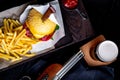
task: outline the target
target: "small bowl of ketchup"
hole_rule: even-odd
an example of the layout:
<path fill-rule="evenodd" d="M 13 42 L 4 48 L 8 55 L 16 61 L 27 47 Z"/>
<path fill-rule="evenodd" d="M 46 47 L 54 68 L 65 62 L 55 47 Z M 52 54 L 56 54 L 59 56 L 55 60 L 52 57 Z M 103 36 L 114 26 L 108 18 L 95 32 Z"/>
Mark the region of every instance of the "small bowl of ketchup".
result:
<path fill-rule="evenodd" d="M 80 15 L 83 20 L 86 20 L 87 19 L 87 15 L 85 13 L 78 9 L 79 4 L 79 0 L 62 0 L 62 5 L 65 10 L 69 10 L 70 11 L 74 10 Z"/>
<path fill-rule="evenodd" d="M 78 0 L 62 0 L 62 3 L 65 8 L 70 9 L 75 9 L 78 5 Z"/>

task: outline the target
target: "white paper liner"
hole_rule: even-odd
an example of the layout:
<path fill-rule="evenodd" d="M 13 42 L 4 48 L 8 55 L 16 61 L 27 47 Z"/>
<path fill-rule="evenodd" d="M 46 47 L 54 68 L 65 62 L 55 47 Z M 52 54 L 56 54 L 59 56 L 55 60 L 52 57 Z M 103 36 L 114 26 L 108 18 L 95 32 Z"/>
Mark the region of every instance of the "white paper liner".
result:
<path fill-rule="evenodd" d="M 52 2 L 51 5 L 55 8 L 56 12 L 55 13 L 50 15 L 49 19 L 53 21 L 54 22 L 59 25 L 59 29 L 55 31 L 55 32 L 52 37 L 54 39 L 51 39 L 47 41 L 43 41 L 36 43 L 38 44 L 33 44 L 32 46 L 32 50 L 30 50 L 30 52 L 34 53 L 32 52 L 37 53 L 48 48 L 50 48 L 54 47 L 54 46 L 61 38 L 65 36 L 64 28 L 63 24 L 62 17 L 59 5 L 58 3 L 52 5 Z M 48 9 L 49 5 L 49 4 L 44 5 L 40 5 L 36 4 L 38 5 L 29 5 L 20 16 L 20 22 L 23 23 L 24 23 L 26 19 L 30 9 L 32 8 L 36 8 L 35 9 L 43 14 L 44 14 L 47 9 Z"/>

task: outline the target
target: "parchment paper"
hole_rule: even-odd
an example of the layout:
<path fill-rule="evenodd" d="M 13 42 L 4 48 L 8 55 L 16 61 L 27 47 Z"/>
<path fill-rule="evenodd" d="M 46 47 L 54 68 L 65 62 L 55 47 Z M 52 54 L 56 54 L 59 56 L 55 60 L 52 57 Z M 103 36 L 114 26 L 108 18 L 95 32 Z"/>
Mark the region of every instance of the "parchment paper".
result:
<path fill-rule="evenodd" d="M 57 11 L 55 13 L 50 15 L 49 19 L 53 21 L 54 22 L 59 25 L 60 28 L 57 30 L 55 32 L 52 38 L 54 38 L 47 41 L 43 41 L 36 44 L 32 45 L 32 50 L 29 51 L 31 52 L 39 52 L 40 54 L 40 51 L 53 47 L 61 38 L 65 36 L 63 23 L 59 21 L 62 20 L 61 14 L 59 13 L 61 13 L 60 10 L 58 3 L 57 3 L 53 5 L 52 4 L 51 2 L 51 4 L 55 9 Z M 34 8 L 43 14 L 44 14 L 47 9 L 48 9 L 49 5 L 49 4 L 45 4 L 47 5 L 29 5 L 20 16 L 20 22 L 23 23 L 24 23 L 26 19 L 30 9 L 33 8 Z"/>

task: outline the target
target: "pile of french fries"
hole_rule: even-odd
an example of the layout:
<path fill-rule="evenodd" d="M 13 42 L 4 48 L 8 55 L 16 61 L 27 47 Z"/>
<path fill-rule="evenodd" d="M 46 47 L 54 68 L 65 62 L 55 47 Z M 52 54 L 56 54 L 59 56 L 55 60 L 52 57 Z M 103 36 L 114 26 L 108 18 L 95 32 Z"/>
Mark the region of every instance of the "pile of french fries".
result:
<path fill-rule="evenodd" d="M 35 55 L 35 53 L 31 53 L 29 52 L 32 48 L 32 44 L 34 44 L 38 42 L 37 40 L 30 38 L 26 36 L 26 31 L 23 27 L 21 23 L 17 20 L 9 18 L 4 18 L 3 21 L 3 26 L 0 27 L 0 58 L 4 59 L 8 61 L 13 61 L 11 62 L 15 61 L 20 60 L 24 57 L 30 57 Z"/>

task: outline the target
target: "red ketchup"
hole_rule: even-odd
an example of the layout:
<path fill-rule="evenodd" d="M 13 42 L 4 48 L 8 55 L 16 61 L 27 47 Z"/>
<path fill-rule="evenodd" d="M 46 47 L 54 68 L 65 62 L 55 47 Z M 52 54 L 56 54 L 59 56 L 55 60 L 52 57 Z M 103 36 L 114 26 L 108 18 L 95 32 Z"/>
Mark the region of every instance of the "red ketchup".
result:
<path fill-rule="evenodd" d="M 78 0 L 62 0 L 63 5 L 67 8 L 69 9 L 73 9 L 77 7 L 78 3 Z"/>

